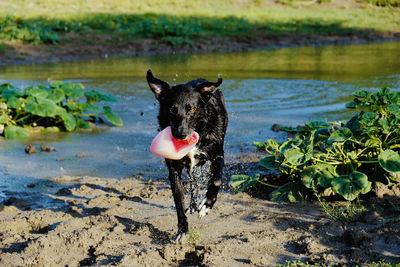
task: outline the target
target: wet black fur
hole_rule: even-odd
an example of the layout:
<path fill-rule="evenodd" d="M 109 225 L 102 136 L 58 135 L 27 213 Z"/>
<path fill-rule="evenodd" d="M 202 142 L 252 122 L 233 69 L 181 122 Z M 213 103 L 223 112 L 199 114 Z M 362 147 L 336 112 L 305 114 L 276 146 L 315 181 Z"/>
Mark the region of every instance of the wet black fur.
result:
<path fill-rule="evenodd" d="M 165 159 L 169 170 L 169 178 L 176 208 L 178 220 L 178 233 L 175 239 L 180 240 L 188 231 L 188 224 L 184 206 L 184 191 L 181 179 L 182 170 L 185 166 L 188 170 L 191 184 L 191 201 L 187 211 L 192 212 L 207 208 L 207 211 L 212 208 L 216 201 L 218 192 L 222 182 L 222 171 L 224 163 L 224 152 L 223 147 L 226 130 L 228 122 L 228 118 L 222 93 L 218 87 L 223 82 L 220 77 L 217 82 L 210 82 L 204 79 L 199 79 L 191 81 L 185 84 L 180 84 L 172 87 L 167 83 L 154 77 L 150 69 L 147 73 L 147 80 L 151 89 L 154 93 L 160 104 L 158 120 L 161 129 L 171 126 L 173 136 L 178 139 L 184 139 L 192 135 L 195 130 L 199 135 L 199 141 L 196 146 L 198 150 L 194 162 L 187 156 L 180 160 L 175 160 Z M 193 165 L 203 165 L 206 161 L 210 161 L 210 177 L 207 186 L 206 198 L 198 208 L 196 200 L 198 190 L 196 181 L 192 174 Z"/>

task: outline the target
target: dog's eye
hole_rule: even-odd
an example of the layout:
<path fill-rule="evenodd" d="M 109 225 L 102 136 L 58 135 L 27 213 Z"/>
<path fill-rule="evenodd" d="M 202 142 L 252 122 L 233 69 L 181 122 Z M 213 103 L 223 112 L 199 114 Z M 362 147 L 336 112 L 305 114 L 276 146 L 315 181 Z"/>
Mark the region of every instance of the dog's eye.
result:
<path fill-rule="evenodd" d="M 171 107 L 169 110 L 171 114 L 177 114 L 178 111 L 177 107 Z"/>
<path fill-rule="evenodd" d="M 190 105 L 186 105 L 186 111 L 189 113 L 193 113 L 195 111 L 195 107 L 193 107 Z"/>

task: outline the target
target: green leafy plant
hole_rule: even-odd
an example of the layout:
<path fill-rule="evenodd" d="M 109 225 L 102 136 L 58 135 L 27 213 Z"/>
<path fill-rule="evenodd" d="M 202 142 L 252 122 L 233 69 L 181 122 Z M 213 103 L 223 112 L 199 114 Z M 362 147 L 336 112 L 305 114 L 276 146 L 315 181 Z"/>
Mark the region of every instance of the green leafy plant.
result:
<path fill-rule="evenodd" d="M 51 83 L 48 87 L 42 85 L 30 86 L 22 90 L 7 83 L 0 85 L 0 131 L 6 138 L 10 139 L 27 137 L 31 133 L 35 132 L 52 133 L 60 131 L 72 131 L 82 129 L 87 130 L 93 128 L 89 122 L 99 116 L 103 116 L 112 124 L 116 126 L 122 126 L 122 119 L 108 106 L 99 107 L 96 103 L 103 101 L 106 102 L 115 102 L 118 100 L 111 95 L 94 90 L 85 91 L 83 85 L 69 82 L 56 81 Z"/>
<path fill-rule="evenodd" d="M 333 195 L 339 195 L 350 202 L 355 199 L 361 194 L 365 194 L 371 191 L 374 183 L 382 183 L 390 186 L 400 182 L 400 126 L 400 93 L 393 92 L 388 88 L 382 88 L 377 92 L 369 92 L 361 90 L 354 93 L 354 100 L 346 104 L 347 108 L 355 109 L 359 111 L 350 120 L 342 122 L 333 122 L 317 121 L 306 123 L 304 127 L 294 130 L 287 127 L 280 128 L 296 135 L 281 144 L 270 138 L 265 142 L 255 142 L 254 144 L 258 149 L 268 152 L 270 155 L 260 160 L 260 165 L 267 170 L 279 171 L 282 181 L 288 181 L 270 194 L 272 200 L 283 202 L 295 202 L 300 200 L 305 191 L 318 197 L 325 197 Z M 233 175 L 230 184 L 235 189 L 241 191 L 253 185 L 260 180 L 258 175 L 251 177 L 244 175 Z"/>

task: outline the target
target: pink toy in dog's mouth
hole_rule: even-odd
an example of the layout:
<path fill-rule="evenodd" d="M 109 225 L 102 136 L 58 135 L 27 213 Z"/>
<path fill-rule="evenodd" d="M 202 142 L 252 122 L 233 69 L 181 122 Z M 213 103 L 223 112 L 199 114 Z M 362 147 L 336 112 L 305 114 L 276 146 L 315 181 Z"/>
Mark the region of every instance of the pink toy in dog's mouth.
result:
<path fill-rule="evenodd" d="M 150 147 L 150 150 L 153 154 L 169 159 L 177 160 L 182 158 L 190 152 L 195 146 L 199 140 L 199 136 L 197 132 L 194 132 L 191 137 L 183 140 L 174 138 L 172 135 L 171 128 L 172 127 L 168 126 L 157 135 L 153 140 Z"/>

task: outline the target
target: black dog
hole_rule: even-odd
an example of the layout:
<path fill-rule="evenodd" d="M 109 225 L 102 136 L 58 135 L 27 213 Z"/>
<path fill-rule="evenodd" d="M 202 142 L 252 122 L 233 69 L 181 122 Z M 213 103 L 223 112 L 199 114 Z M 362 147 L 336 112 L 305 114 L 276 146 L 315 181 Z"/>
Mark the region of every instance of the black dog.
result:
<path fill-rule="evenodd" d="M 188 224 L 184 206 L 184 192 L 181 177 L 183 167 L 187 168 L 190 181 L 190 189 L 191 199 L 189 207 L 186 212 L 192 213 L 197 211 L 200 217 L 206 215 L 216 202 L 218 192 L 222 183 L 222 171 L 224 163 L 224 154 L 223 147 L 224 139 L 228 122 L 228 118 L 222 93 L 218 87 L 223 81 L 219 76 L 217 82 L 211 82 L 204 79 L 199 79 L 191 81 L 185 84 L 180 84 L 172 87 L 167 83 L 154 77 L 150 69 L 146 77 L 149 85 L 160 105 L 159 115 L 158 118 L 161 129 L 171 126 L 172 135 L 178 139 L 185 139 L 191 136 L 195 130 L 199 135 L 199 140 L 195 148 L 186 156 L 180 160 L 175 160 L 165 159 L 169 170 L 169 178 L 176 208 L 178 220 L 178 233 L 174 239 L 180 242 L 188 231 Z M 193 173 L 193 167 L 203 165 L 206 161 L 210 161 L 210 175 L 205 199 L 197 206 L 198 185 Z"/>

